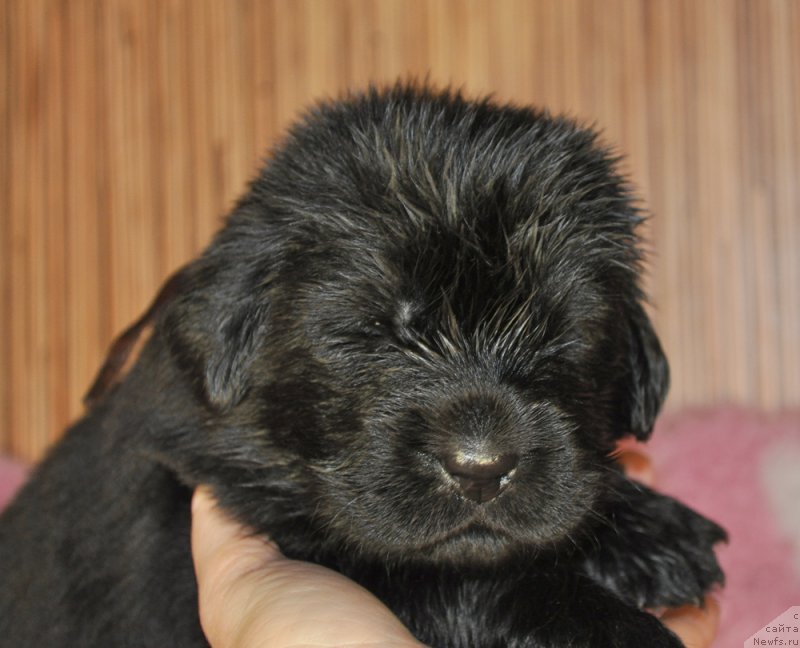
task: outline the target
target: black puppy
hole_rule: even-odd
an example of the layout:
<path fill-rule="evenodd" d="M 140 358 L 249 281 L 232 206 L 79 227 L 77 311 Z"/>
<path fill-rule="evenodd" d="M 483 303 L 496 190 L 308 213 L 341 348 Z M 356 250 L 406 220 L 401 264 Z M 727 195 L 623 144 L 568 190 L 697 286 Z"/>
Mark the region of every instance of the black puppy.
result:
<path fill-rule="evenodd" d="M 210 484 L 225 509 L 252 528 L 271 534 L 287 555 L 328 565 L 362 583 L 386 602 L 423 642 L 435 647 L 680 647 L 680 641 L 644 610 L 695 602 L 723 578 L 711 546 L 726 537 L 722 529 L 676 501 L 626 479 L 612 457 L 616 441 L 627 434 L 647 439 L 668 386 L 667 364 L 641 303 L 637 228 L 641 219 L 613 159 L 588 130 L 538 111 L 469 101 L 456 94 L 399 86 L 318 106 L 289 134 L 204 255 L 178 274 L 154 310 L 155 330 L 132 372 L 67 433 L 0 521 L 0 646 L 16 647 L 203 647 L 189 545 L 189 500 L 195 485 Z"/>

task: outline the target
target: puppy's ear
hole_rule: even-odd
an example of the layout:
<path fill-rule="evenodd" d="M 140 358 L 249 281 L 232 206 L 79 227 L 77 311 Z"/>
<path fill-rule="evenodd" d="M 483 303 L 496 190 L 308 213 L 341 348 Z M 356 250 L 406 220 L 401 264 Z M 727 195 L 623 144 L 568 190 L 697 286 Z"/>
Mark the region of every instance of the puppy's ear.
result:
<path fill-rule="evenodd" d="M 111 391 L 121 379 L 126 364 L 131 356 L 145 329 L 150 325 L 155 322 L 161 313 L 180 293 L 189 273 L 188 266 L 180 269 L 167 279 L 145 313 L 114 340 L 105 361 L 88 392 L 84 397 L 84 404 L 90 408 L 96 404 Z"/>
<path fill-rule="evenodd" d="M 247 287 L 242 277 L 230 272 L 231 268 L 210 267 L 206 259 L 202 259 L 194 266 L 187 291 L 171 305 L 161 323 L 161 329 L 170 351 L 178 365 L 191 380 L 204 401 L 215 410 L 226 411 L 241 402 L 250 387 L 249 370 L 262 347 L 265 338 L 267 303 L 259 299 L 258 291 Z"/>
<path fill-rule="evenodd" d="M 645 440 L 650 436 L 657 415 L 666 397 L 669 386 L 669 369 L 667 360 L 649 318 L 640 304 L 636 304 L 629 322 L 628 372 L 622 395 L 623 410 L 620 417 L 621 435 L 632 434 L 640 440 Z"/>

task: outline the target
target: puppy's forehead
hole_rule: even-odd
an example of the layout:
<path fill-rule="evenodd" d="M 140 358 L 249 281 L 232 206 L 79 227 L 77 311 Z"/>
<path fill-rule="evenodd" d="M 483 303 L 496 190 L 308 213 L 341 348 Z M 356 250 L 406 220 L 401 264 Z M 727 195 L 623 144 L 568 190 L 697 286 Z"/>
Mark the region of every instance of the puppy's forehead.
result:
<path fill-rule="evenodd" d="M 616 159 L 598 143 L 595 134 L 569 120 L 534 110 L 467 100 L 456 94 L 399 86 L 317 106 L 297 125 L 252 186 L 251 198 L 268 227 L 280 230 L 275 236 L 290 243 L 283 248 L 306 257 L 313 250 L 329 257 L 329 264 L 385 278 L 387 283 L 411 282 L 417 290 L 472 275 L 483 282 L 516 281 L 520 286 L 537 284 L 555 276 L 604 281 L 621 276 L 620 284 L 635 284 L 639 262 L 637 227 L 641 219 L 633 205 L 624 179 L 616 172 Z"/>
<path fill-rule="evenodd" d="M 461 251 L 472 249 L 483 256 L 520 250 L 539 255 L 590 245 L 615 263 L 629 264 L 639 218 L 623 178 L 616 171 L 616 159 L 597 142 L 596 134 L 570 121 L 530 109 L 468 101 L 457 95 L 399 86 L 389 91 L 376 91 L 319 106 L 294 128 L 253 189 L 292 214 L 295 225 L 301 220 L 324 236 L 359 237 L 365 245 L 374 240 L 429 247 L 449 237 L 459 239 Z"/>

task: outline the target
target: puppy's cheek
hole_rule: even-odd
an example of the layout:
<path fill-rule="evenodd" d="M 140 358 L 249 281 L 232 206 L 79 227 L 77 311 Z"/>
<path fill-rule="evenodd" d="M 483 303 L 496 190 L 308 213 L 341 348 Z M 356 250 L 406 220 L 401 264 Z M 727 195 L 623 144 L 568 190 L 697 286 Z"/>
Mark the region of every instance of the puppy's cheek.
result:
<path fill-rule="evenodd" d="M 296 378 L 291 377 L 269 383 L 263 387 L 257 417 L 259 427 L 267 432 L 273 444 L 279 448 L 311 462 L 321 462 L 334 459 L 353 443 L 361 434 L 361 419 L 357 406 L 340 391 L 332 387 L 330 381 L 323 381 L 311 371 Z"/>
<path fill-rule="evenodd" d="M 547 488 L 529 489 L 533 492 L 509 502 L 509 506 L 503 511 L 502 522 L 512 535 L 524 540 L 525 544 L 536 546 L 557 546 L 564 543 L 572 543 L 581 532 L 587 519 L 591 516 L 598 500 L 597 496 L 599 479 L 587 474 L 575 474 L 570 480 L 561 475 L 557 480 L 553 480 Z"/>
<path fill-rule="evenodd" d="M 379 449 L 361 448 L 347 456 L 342 456 L 336 468 L 320 474 L 324 484 L 320 491 L 323 502 L 323 512 L 328 518 L 327 523 L 332 532 L 344 540 L 356 543 L 364 550 L 378 553 L 393 552 L 411 552 L 413 547 L 449 532 L 459 519 L 465 519 L 467 505 L 459 504 L 453 492 L 449 490 L 435 472 L 426 468 L 424 460 L 409 454 L 393 452 L 385 446 Z"/>

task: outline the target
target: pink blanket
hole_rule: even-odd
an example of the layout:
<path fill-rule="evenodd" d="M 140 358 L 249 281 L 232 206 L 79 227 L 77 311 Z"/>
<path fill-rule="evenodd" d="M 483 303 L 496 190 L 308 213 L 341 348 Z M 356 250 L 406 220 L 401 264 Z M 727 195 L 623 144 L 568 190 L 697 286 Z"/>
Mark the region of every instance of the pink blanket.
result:
<path fill-rule="evenodd" d="M 19 463 L 6 458 L 0 457 L 0 511 L 9 503 L 16 491 L 23 483 L 27 474 L 27 470 Z"/>
<path fill-rule="evenodd" d="M 793 605 L 800 605 L 800 413 L 769 416 L 738 409 L 693 412 L 665 418 L 658 427 L 649 446 L 656 468 L 656 486 L 662 491 L 678 497 L 725 527 L 730 534 L 730 544 L 720 550 L 720 558 L 727 577 L 726 589 L 719 596 L 722 607 L 721 630 L 714 647 L 729 648 L 742 646 L 745 640 Z"/>

